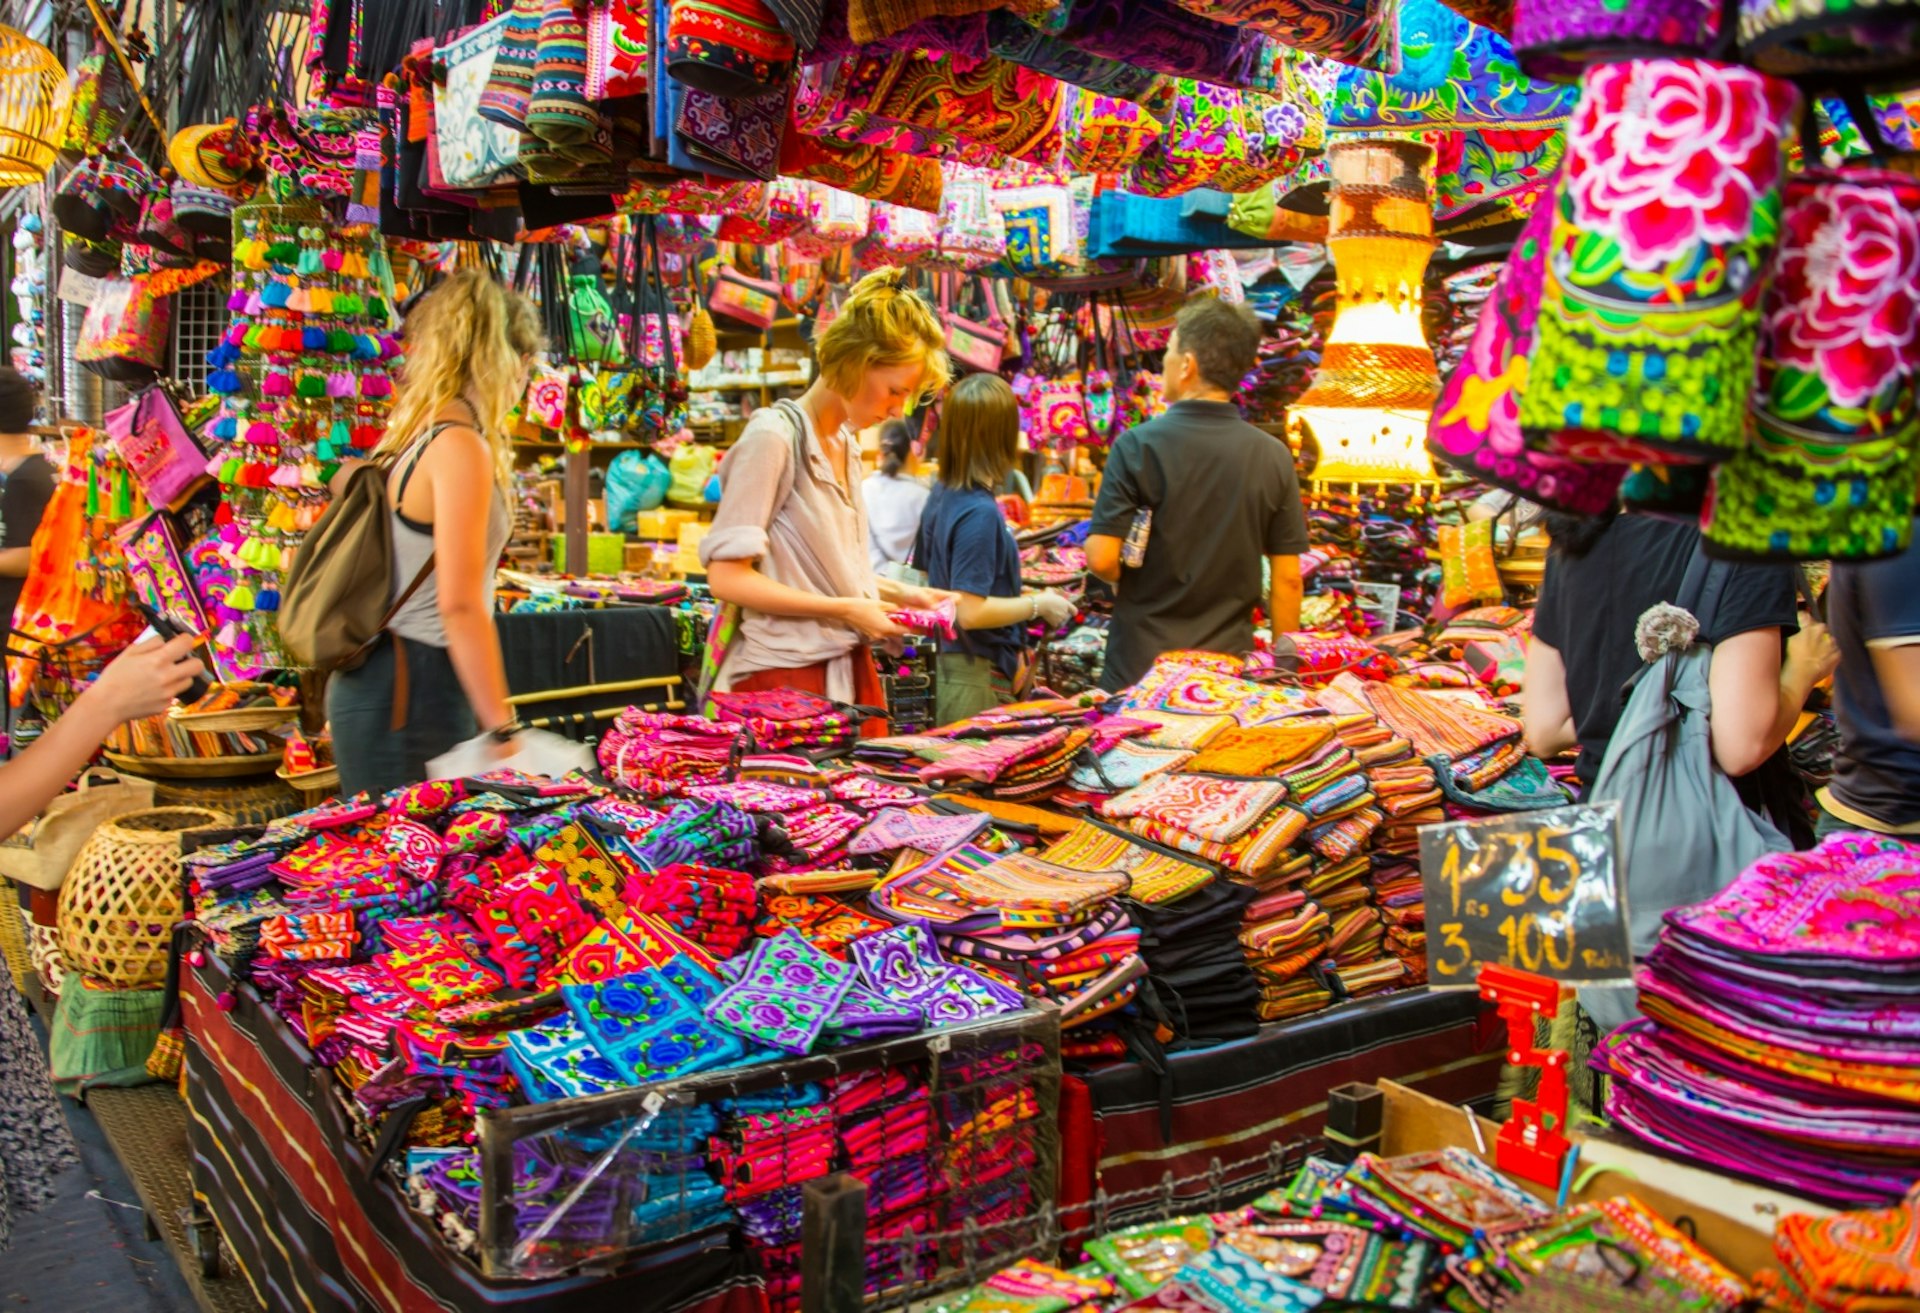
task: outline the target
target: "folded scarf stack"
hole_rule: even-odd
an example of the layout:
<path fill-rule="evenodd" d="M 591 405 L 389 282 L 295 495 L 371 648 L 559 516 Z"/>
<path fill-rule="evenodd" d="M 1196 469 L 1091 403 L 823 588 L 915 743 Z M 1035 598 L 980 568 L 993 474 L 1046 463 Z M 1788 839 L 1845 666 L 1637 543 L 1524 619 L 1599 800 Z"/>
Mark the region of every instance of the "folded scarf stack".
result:
<path fill-rule="evenodd" d="M 1765 856 L 1716 898 L 1667 912 L 1658 943 L 1638 973 L 1642 1018 L 1610 1034 L 1595 1051 L 1594 1066 L 1612 1075 L 1606 1111 L 1618 1124 L 1670 1154 L 1838 1206 L 1884 1205 L 1900 1199 L 1920 1173 L 1920 846 L 1888 837 L 1854 833 L 1831 836 L 1810 852 Z"/>

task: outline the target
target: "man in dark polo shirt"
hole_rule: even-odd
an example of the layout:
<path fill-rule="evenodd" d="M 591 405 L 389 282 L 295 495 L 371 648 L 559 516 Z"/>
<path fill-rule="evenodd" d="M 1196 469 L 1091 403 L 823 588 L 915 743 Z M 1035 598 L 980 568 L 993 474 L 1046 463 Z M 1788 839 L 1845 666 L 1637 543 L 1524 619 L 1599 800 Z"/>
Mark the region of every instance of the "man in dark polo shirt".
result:
<path fill-rule="evenodd" d="M 1308 546 L 1304 512 L 1291 453 L 1285 442 L 1245 422 L 1231 396 L 1256 362 L 1260 323 L 1246 307 L 1202 296 L 1181 309 L 1163 361 L 1166 413 L 1120 436 L 1108 457 L 1086 547 L 1089 570 L 1118 589 L 1101 687 L 1113 692 L 1137 682 L 1164 651 L 1199 649 L 1239 655 L 1252 649 L 1252 611 L 1265 600 L 1276 633 L 1298 628 L 1302 587 L 1298 557 Z M 1152 512 L 1144 558 L 1138 567 L 1122 565 L 1123 542 L 1142 511 Z M 1262 558 L 1271 564 L 1271 593 L 1261 598 Z"/>

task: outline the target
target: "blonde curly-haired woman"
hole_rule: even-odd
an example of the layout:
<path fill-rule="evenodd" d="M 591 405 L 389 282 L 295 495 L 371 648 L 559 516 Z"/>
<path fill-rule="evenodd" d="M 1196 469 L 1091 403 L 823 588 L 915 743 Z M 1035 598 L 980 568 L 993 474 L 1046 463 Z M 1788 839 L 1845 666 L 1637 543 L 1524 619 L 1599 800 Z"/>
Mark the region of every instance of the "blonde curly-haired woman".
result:
<path fill-rule="evenodd" d="M 456 273 L 423 295 L 408 316 L 404 330 L 405 364 L 376 460 L 387 464 L 395 566 L 390 603 L 401 604 L 364 665 L 332 677 L 327 702 L 343 795 L 366 791 L 376 796 L 424 778 L 427 761 L 486 729 L 505 753 L 520 724 L 507 701 L 508 687 L 493 615 L 495 569 L 510 534 L 511 451 L 506 430 L 508 415 L 525 390 L 533 357 L 545 347 L 535 307 L 479 270 Z"/>

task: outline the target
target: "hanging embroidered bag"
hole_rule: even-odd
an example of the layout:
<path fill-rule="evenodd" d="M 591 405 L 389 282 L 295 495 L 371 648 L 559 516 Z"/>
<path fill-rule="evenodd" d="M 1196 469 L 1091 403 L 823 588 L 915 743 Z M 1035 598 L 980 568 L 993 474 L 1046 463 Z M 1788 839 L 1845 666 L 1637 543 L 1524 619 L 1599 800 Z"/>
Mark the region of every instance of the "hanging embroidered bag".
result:
<path fill-rule="evenodd" d="M 439 167 L 448 187 L 487 188 L 511 176 L 516 166 L 521 133 L 482 118 L 478 110 L 512 13 L 505 12 L 434 51 L 434 119 L 438 140 Z"/>
<path fill-rule="evenodd" d="M 1626 471 L 1618 464 L 1581 462 L 1528 448 L 1518 422 L 1519 395 L 1525 384 L 1544 274 L 1547 240 L 1554 219 L 1551 207 L 1543 206 L 1528 220 L 1482 309 L 1465 354 L 1450 374 L 1432 413 L 1427 440 L 1428 451 L 1439 461 L 1500 488 L 1553 509 L 1581 515 L 1596 515 L 1608 508 Z"/>
<path fill-rule="evenodd" d="M 1741 67 L 1694 59 L 1648 59 L 1596 65 L 1584 75 L 1581 103 L 1571 123 L 1547 254 L 1545 288 L 1519 417 L 1529 440 L 1565 456 L 1627 462 L 1702 461 L 1723 458 L 1743 446 L 1746 396 L 1753 374 L 1766 265 L 1778 235 L 1785 154 L 1783 131 L 1800 102 L 1793 86 Z"/>
<path fill-rule="evenodd" d="M 1715 469 L 1704 531 L 1710 552 L 1740 559 L 1857 560 L 1895 554 L 1908 549 L 1914 508 L 1916 444 L 1920 434 L 1914 382 L 1920 370 L 1920 180 L 1888 170 L 1856 166 L 1798 176 L 1787 183 L 1781 242 L 1767 299 L 1759 369 L 1746 445 Z"/>

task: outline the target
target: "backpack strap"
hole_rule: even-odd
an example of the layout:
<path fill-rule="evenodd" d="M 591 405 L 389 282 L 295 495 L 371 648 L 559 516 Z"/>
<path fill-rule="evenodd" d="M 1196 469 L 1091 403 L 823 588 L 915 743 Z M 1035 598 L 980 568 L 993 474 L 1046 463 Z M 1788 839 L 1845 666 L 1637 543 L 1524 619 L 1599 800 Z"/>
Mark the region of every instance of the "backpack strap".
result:
<path fill-rule="evenodd" d="M 791 440 L 791 460 L 785 490 L 779 500 L 782 507 L 791 496 L 797 484 L 800 469 L 807 458 L 807 422 L 804 414 L 797 402 L 783 397 L 773 404 L 786 416 L 793 428 Z"/>
<path fill-rule="evenodd" d="M 1700 641 L 1704 641 L 1715 620 L 1730 579 L 1731 570 L 1729 563 L 1711 560 L 1705 553 L 1703 545 L 1696 543 L 1674 604 L 1693 615 L 1699 625 Z"/>

